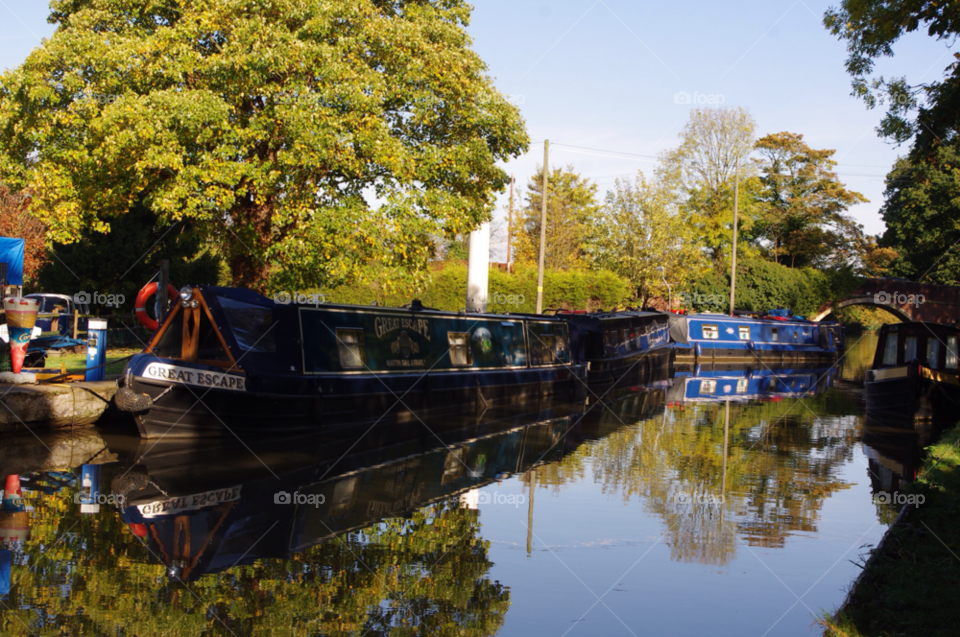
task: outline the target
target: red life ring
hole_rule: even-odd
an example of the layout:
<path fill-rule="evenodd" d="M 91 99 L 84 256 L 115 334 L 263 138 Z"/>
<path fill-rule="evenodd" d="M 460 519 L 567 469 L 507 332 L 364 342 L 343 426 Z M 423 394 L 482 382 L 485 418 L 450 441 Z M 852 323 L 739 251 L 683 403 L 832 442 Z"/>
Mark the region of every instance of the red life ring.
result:
<path fill-rule="evenodd" d="M 138 294 L 135 305 L 136 316 L 139 322 L 150 330 L 155 330 L 159 327 L 159 323 L 148 315 L 145 309 L 147 300 L 157 292 L 159 285 L 157 282 L 150 282 L 142 288 Z M 168 284 L 168 291 L 170 298 L 176 299 L 179 293 L 174 286 Z"/>

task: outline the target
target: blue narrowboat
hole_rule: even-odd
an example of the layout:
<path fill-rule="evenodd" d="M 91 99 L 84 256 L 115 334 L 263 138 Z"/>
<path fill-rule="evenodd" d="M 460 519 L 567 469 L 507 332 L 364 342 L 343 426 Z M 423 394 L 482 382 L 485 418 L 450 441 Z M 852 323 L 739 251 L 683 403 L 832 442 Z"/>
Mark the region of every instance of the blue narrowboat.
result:
<path fill-rule="evenodd" d="M 670 320 L 670 337 L 675 349 L 677 362 L 695 362 L 721 361 L 741 363 L 761 362 L 778 365 L 816 361 L 825 362 L 837 358 L 841 345 L 839 325 L 820 325 L 780 311 L 760 318 L 750 315 L 731 316 L 720 314 L 671 315 Z"/>
<path fill-rule="evenodd" d="M 552 316 L 472 314 L 431 310 L 416 302 L 405 308 L 324 304 L 304 305 L 274 301 L 248 290 L 210 286 L 187 286 L 144 350 L 128 362 L 115 403 L 123 410 L 133 413 L 142 437 L 180 437 L 224 434 L 282 434 L 377 422 L 386 418 L 415 418 L 423 410 L 451 409 L 459 413 L 472 406 L 479 412 L 493 405 L 554 397 L 571 399 L 583 391 L 586 365 L 572 358 L 568 322 Z"/>
<path fill-rule="evenodd" d="M 882 421 L 895 421 L 911 427 L 914 422 L 943 421 L 955 422 L 960 406 L 960 358 L 958 346 L 960 331 L 957 327 L 923 322 L 908 322 L 881 326 L 873 367 L 865 372 L 864 384 L 867 417 Z"/>
<path fill-rule="evenodd" d="M 672 352 L 669 340 L 669 314 L 652 311 L 626 311 L 599 313 L 568 313 L 558 315 L 569 321 L 571 344 L 575 358 L 586 363 L 588 384 L 593 392 L 607 392 L 611 390 L 648 384 L 668 379 Z"/>

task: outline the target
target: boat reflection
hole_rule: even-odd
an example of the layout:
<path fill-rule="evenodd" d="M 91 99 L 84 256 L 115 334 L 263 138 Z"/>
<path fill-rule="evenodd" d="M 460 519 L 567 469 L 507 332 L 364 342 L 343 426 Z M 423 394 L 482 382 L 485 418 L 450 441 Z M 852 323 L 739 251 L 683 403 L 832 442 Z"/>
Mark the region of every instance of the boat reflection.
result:
<path fill-rule="evenodd" d="M 316 545 L 373 526 L 389 518 L 415 518 L 418 511 L 435 505 L 446 511 L 462 498 L 469 504 L 469 492 L 562 456 L 563 446 L 560 442 L 582 409 L 581 405 L 495 421 L 435 436 L 419 423 L 370 434 L 369 438 L 332 444 L 325 438 L 303 438 L 295 441 L 258 442 L 256 446 L 138 441 L 136 449 L 122 449 L 122 441 L 113 448 L 128 459 L 112 482 L 113 491 L 126 500 L 120 514 L 136 536 L 144 537 L 168 569 L 168 576 L 186 581 L 263 558 L 285 558 Z"/>
<path fill-rule="evenodd" d="M 837 366 L 798 366 L 794 367 L 726 365 L 717 364 L 708 366 L 679 366 L 674 374 L 673 382 L 667 401 L 674 404 L 694 402 L 747 401 L 793 397 L 813 396 L 829 389 L 839 377 L 840 372 Z"/>

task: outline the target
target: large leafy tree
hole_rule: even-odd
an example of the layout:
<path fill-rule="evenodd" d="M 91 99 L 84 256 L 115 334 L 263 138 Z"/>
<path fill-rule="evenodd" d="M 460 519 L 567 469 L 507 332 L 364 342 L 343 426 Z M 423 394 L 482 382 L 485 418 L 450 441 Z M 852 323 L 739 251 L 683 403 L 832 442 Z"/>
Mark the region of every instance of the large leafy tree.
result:
<path fill-rule="evenodd" d="M 546 269 L 583 269 L 592 265 L 597 218 L 600 206 L 597 200 L 597 185 L 575 171 L 571 164 L 563 168 L 555 168 L 550 172 L 548 184 L 545 253 L 544 263 Z M 515 252 L 517 262 L 533 264 L 538 263 L 539 255 L 543 183 L 543 168 L 539 167 L 536 175 L 531 178 L 527 186 L 526 205 L 519 213 Z"/>
<path fill-rule="evenodd" d="M 846 66 L 852 78 L 854 94 L 864 99 L 868 107 L 886 106 L 887 110 L 878 131 L 882 136 L 899 143 L 911 141 L 910 152 L 897 163 L 887 177 L 887 188 L 882 213 L 887 229 L 879 245 L 898 254 L 890 269 L 895 274 L 920 280 L 951 284 L 956 283 L 960 260 L 957 253 L 960 242 L 960 137 L 960 55 L 955 53 L 940 79 L 924 83 L 904 77 L 886 78 L 875 74 L 875 66 L 879 58 L 893 56 L 894 44 L 905 35 L 924 31 L 935 39 L 953 42 L 960 33 L 960 12 L 955 1 L 917 0 L 844 0 L 840 6 L 827 12 L 823 21 L 833 34 L 846 41 L 849 54 Z"/>
<path fill-rule="evenodd" d="M 657 173 L 658 179 L 680 196 L 711 258 L 719 269 L 725 269 L 731 252 L 733 232 L 732 226 L 738 165 L 740 182 L 739 201 L 740 206 L 739 231 L 748 233 L 754 216 L 751 192 L 755 187 L 753 168 L 747 159 L 752 151 L 755 140 L 755 121 L 746 109 L 703 108 L 691 110 L 689 120 L 680 134 L 681 143 L 678 148 L 663 155 Z"/>
<path fill-rule="evenodd" d="M 774 261 L 796 267 L 812 266 L 823 267 L 848 263 L 857 256 L 857 248 L 865 244 L 861 228 L 846 212 L 853 204 L 867 201 L 863 195 L 846 189 L 832 170 L 836 163 L 832 158 L 835 150 L 815 150 L 806 145 L 801 134 L 782 132 L 762 137 L 755 145 L 761 156 L 759 164 L 761 189 L 755 195 L 762 212 L 757 225 L 758 235 L 767 240 Z"/>
<path fill-rule="evenodd" d="M 494 191 L 502 190 L 508 176 L 495 163 L 523 151 L 529 141 L 518 111 L 495 89 L 466 32 L 471 6 L 459 0 L 180 0 L 53 0 L 50 19 L 59 29 L 20 66 L 0 76 L 0 176 L 14 187 L 31 187 L 34 213 L 48 225 L 52 241 L 75 241 L 83 230 L 108 231 L 112 222 L 142 201 L 167 224 L 186 218 L 199 223 L 224 248 L 236 284 L 337 285 L 359 275 L 369 263 L 408 272 L 423 267 L 432 253 L 431 237 L 444 232 L 465 232 L 490 215 Z"/>
<path fill-rule="evenodd" d="M 655 180 L 649 180 L 639 171 L 633 179 L 621 178 L 607 194 L 598 225 L 597 264 L 630 280 L 642 305 L 655 295 L 667 297 L 668 291 L 662 282 L 665 278 L 675 292 L 682 292 L 686 283 L 701 273 L 706 264 L 700 239 L 687 211 L 679 205 L 675 194 Z M 662 266 L 664 270 L 662 274 L 656 269 Z"/>

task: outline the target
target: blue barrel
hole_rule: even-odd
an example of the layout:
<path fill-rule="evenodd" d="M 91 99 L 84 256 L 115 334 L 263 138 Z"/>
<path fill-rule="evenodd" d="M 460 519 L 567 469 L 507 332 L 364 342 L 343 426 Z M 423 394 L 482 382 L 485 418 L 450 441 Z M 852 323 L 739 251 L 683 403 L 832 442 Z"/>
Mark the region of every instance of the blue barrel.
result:
<path fill-rule="evenodd" d="M 87 328 L 87 351 L 85 381 L 100 381 L 105 379 L 106 348 L 107 342 L 107 321 L 103 319 L 89 319 Z"/>

